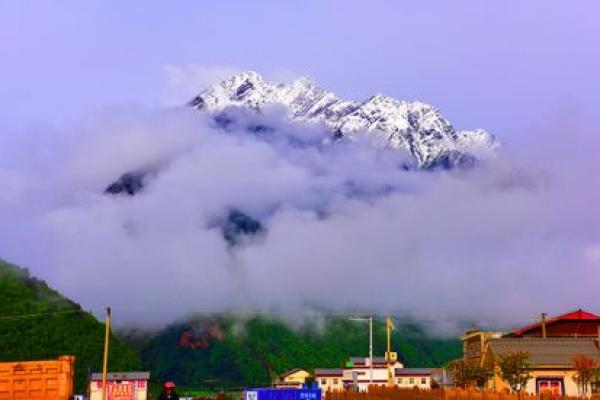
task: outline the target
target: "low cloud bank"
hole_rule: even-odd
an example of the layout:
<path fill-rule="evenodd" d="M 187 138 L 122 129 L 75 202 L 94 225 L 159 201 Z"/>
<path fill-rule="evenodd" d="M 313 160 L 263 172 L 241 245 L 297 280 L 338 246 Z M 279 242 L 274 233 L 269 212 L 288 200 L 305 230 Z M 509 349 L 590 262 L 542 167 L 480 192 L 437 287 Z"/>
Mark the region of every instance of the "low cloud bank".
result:
<path fill-rule="evenodd" d="M 599 140 L 564 118 L 516 148 L 505 146 L 497 157 L 466 171 L 422 172 L 406 169 L 407 155 L 388 149 L 375 149 L 364 140 L 334 142 L 322 127 L 289 124 L 280 110 L 272 109 L 260 115 L 248 111 L 230 110 L 225 130 L 211 115 L 188 109 L 153 111 L 114 110 L 64 129 L 36 129 L 5 137 L 0 143 L 0 256 L 25 266 L 86 308 L 98 311 L 110 303 L 121 322 L 150 325 L 163 324 L 193 312 L 264 311 L 293 315 L 310 311 L 395 313 L 441 324 L 472 320 L 500 326 L 525 321 L 543 311 L 558 312 L 581 306 L 599 311 L 598 292 L 600 280 L 600 190 L 594 169 Z M 249 235 L 233 247 L 215 222 L 225 217 L 235 209 L 259 221 L 264 229 L 257 235 Z M 123 173 L 144 171 L 144 189 L 133 196 L 104 194 L 104 190 Z"/>

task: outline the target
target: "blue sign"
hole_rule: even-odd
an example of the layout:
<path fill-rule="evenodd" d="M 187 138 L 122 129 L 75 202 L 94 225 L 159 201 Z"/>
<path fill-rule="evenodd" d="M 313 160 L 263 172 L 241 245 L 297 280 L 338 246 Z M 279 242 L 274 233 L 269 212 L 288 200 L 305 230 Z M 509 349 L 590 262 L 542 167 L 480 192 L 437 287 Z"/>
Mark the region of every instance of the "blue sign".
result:
<path fill-rule="evenodd" d="M 321 400 L 321 389 L 309 389 L 305 388 L 301 389 L 290 389 L 256 388 L 254 389 L 246 389 L 243 396 L 244 400 Z"/>

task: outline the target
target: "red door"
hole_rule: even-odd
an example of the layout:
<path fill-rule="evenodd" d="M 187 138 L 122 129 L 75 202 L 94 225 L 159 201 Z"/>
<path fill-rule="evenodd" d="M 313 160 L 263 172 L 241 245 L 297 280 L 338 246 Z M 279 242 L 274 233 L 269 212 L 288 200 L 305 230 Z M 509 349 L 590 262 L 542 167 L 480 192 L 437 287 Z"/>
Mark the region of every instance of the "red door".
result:
<path fill-rule="evenodd" d="M 561 379 L 543 379 L 538 381 L 538 393 L 541 394 L 556 396 L 562 396 L 562 383 Z"/>

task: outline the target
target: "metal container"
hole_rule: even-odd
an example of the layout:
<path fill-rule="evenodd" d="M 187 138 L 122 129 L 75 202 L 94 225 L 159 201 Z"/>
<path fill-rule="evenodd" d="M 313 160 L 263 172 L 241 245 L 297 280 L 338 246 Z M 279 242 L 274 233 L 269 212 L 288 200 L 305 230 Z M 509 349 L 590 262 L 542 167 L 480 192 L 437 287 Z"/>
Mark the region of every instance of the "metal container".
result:
<path fill-rule="evenodd" d="M 4 362 L 0 363 L 0 400 L 24 399 L 33 400 L 68 400 L 73 394 L 74 360 L 74 356 L 62 356 L 55 360 L 28 361 L 14 362 Z"/>

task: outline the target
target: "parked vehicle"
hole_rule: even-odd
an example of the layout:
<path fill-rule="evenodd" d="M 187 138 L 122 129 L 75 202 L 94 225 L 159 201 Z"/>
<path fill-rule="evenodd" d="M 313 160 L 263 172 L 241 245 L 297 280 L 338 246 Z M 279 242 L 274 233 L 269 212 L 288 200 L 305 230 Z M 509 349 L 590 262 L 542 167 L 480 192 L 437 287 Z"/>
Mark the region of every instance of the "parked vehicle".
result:
<path fill-rule="evenodd" d="M 73 394 L 73 386 L 74 368 L 75 356 L 62 356 L 55 360 L 26 361 L 12 362 L 4 362 L 0 363 L 0 400 L 9 399 L 54 400 L 69 400 Z"/>

